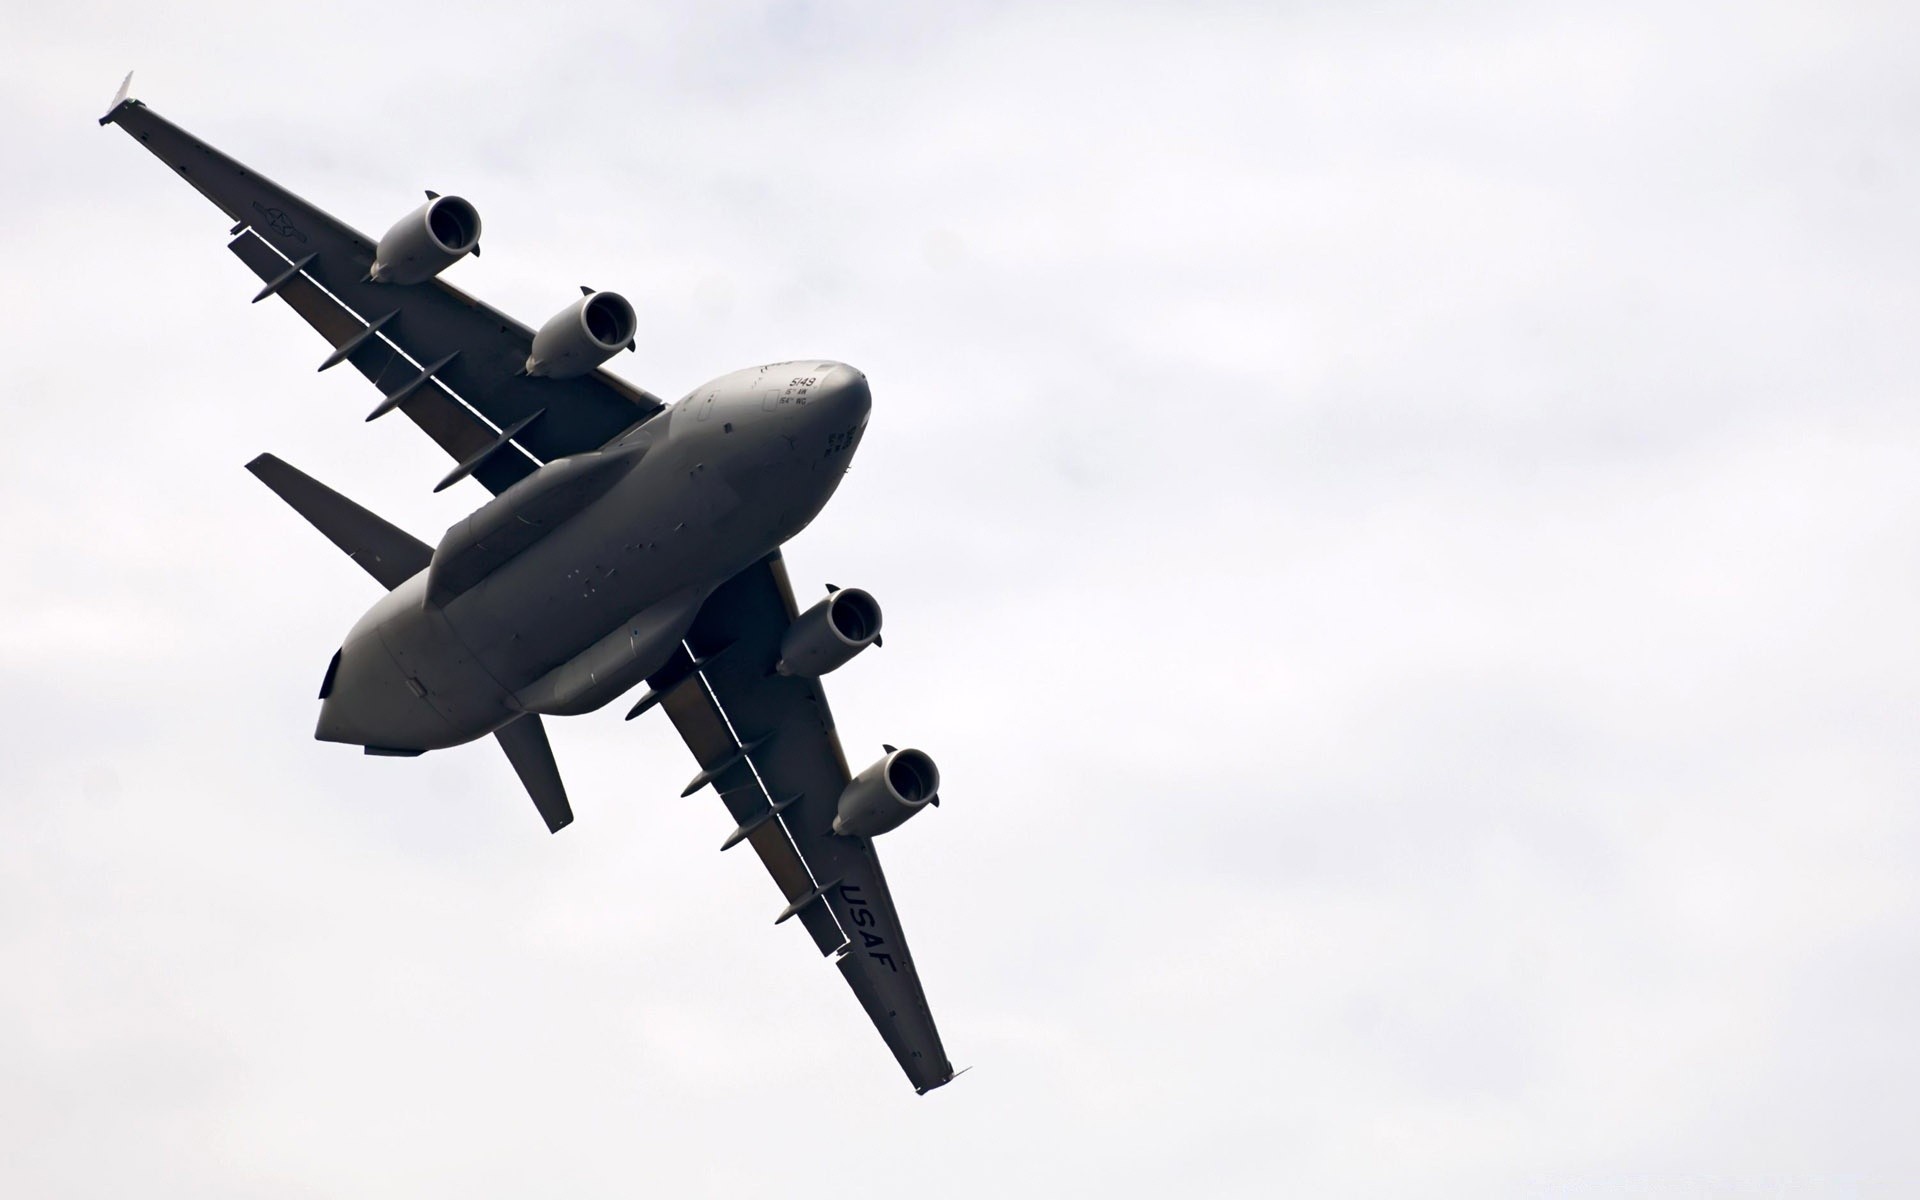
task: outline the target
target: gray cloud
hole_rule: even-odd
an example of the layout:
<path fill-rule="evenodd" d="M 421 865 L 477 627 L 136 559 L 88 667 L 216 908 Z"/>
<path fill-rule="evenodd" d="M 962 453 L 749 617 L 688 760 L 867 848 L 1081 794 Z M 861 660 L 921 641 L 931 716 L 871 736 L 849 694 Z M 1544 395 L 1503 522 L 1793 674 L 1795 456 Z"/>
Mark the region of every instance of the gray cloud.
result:
<path fill-rule="evenodd" d="M 78 4 L 11 12 L 0 347 L 10 371 L 0 582 L 0 962 L 0 1187 L 15 1194 L 827 1193 L 1514 1195 L 1903 1195 L 1914 1174 L 1920 903 L 1915 887 L 1917 473 L 1914 15 L 1896 6 L 1028 7 L 801 4 L 707 8 L 356 5 L 322 14 L 250 5 L 137 10 Z M 531 321 L 587 282 L 631 295 L 647 330 L 620 372 L 669 396 L 743 363 L 827 353 L 870 371 L 875 425 L 838 499 L 788 553 L 797 585 L 867 585 L 888 605 L 888 648 L 831 681 L 848 748 L 914 741 L 940 757 L 951 802 L 883 847 L 948 1046 L 977 1072 L 916 1102 L 834 975 L 786 928 L 756 863 L 711 852 L 729 823 L 710 799 L 674 800 L 691 767 L 666 724 L 599 714 L 554 729 L 581 821 L 551 840 L 488 749 L 375 762 L 309 741 L 312 687 L 370 587 L 238 469 L 270 448 L 429 538 L 479 497 L 427 491 L 444 466 L 410 428 L 364 424 L 360 381 L 311 371 L 323 348 L 221 252 L 222 217 L 117 133 L 90 124 L 126 65 L 153 106 L 368 230 L 434 187 L 471 196 L 487 216 L 487 252 L 457 282 Z"/>

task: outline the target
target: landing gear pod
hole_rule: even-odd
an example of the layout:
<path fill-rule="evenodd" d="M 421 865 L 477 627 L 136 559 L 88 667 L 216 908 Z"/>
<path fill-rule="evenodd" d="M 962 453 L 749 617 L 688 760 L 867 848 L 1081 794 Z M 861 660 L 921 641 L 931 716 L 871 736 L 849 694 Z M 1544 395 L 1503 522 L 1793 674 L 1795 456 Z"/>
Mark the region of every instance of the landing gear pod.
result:
<path fill-rule="evenodd" d="M 622 349 L 630 347 L 637 333 L 637 319 L 631 304 L 615 292 L 591 292 L 550 319 L 535 336 L 524 371 L 530 376 L 563 379 L 585 376 Z"/>
<path fill-rule="evenodd" d="M 475 206 L 458 196 L 436 196 L 395 224 L 379 241 L 369 278 L 378 283 L 415 284 L 427 281 L 478 247 L 482 222 Z"/>
<path fill-rule="evenodd" d="M 851 837 L 873 837 L 897 827 L 930 804 L 937 805 L 940 780 L 937 767 L 929 755 L 917 749 L 889 750 L 887 754 L 854 777 L 841 794 L 832 828 L 834 834 Z"/>
<path fill-rule="evenodd" d="M 819 677 L 837 668 L 880 639 L 882 620 L 881 608 L 870 594 L 858 588 L 838 589 L 797 618 L 782 640 L 777 670 L 780 674 Z"/>

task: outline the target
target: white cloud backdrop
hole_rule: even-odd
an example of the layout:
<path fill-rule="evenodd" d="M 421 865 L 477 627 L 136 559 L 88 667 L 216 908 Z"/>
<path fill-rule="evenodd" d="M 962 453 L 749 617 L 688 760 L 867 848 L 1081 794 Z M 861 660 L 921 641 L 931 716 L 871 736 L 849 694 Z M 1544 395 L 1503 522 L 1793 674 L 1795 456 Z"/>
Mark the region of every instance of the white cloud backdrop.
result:
<path fill-rule="evenodd" d="M 10 1195 L 1245 1195 L 1908 1195 L 1919 1176 L 1920 838 L 1920 417 L 1917 12 L 1898 5 L 1072 6 L 36 5 L 0 0 L 10 71 L 0 81 L 0 340 L 9 460 L 0 499 L 0 1190 Z M 96 115 L 125 67 L 150 105 L 366 230 L 379 231 L 430 186 L 479 203 L 488 249 L 455 282 L 532 322 L 590 283 L 630 295 L 646 331 L 618 371 L 670 397 L 734 366 L 812 354 L 856 362 L 875 382 L 874 425 L 836 502 L 788 550 L 797 585 L 863 584 L 888 607 L 889 645 L 831 680 L 848 749 L 914 742 L 940 758 L 950 802 L 882 847 L 960 1082 L 917 1100 L 833 971 L 788 927 L 756 862 L 712 852 L 730 823 L 711 796 L 674 800 L 691 761 L 666 724 L 605 713 L 553 726 L 580 821 L 551 839 L 490 747 L 379 761 L 309 741 L 318 674 L 372 585 L 239 469 L 269 448 L 431 540 L 482 496 L 475 484 L 431 496 L 444 462 L 408 425 L 365 425 L 362 380 L 312 372 L 325 347 L 222 251 L 222 215 Z"/>

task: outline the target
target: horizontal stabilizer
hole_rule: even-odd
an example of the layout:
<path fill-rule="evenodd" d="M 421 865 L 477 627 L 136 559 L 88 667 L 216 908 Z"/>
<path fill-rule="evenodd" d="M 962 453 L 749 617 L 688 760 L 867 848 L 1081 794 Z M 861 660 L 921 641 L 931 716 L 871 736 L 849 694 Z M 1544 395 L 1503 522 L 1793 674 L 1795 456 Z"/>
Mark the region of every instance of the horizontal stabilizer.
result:
<path fill-rule="evenodd" d="M 247 464 L 247 469 L 390 591 L 427 567 L 433 555 L 429 546 L 270 454 L 262 454 Z"/>
<path fill-rule="evenodd" d="M 573 814 L 543 725 L 538 715 L 526 714 L 496 731 L 495 735 L 551 832 L 556 832 L 572 822 Z"/>

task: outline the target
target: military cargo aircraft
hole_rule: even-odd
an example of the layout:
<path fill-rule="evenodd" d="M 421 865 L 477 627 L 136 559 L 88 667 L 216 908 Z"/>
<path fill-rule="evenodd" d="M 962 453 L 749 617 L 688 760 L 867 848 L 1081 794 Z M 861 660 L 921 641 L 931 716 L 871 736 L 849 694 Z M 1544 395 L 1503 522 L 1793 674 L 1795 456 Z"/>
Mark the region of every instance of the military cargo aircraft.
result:
<path fill-rule="evenodd" d="M 666 712 L 699 766 L 684 796 L 712 785 L 737 825 L 720 849 L 750 844 L 784 895 L 776 925 L 795 917 L 850 986 L 918 1092 L 953 1078 L 875 850 L 874 839 L 939 802 L 940 772 L 926 752 L 891 747 L 859 773 L 850 772 L 819 680 L 881 640 L 881 608 L 868 592 L 842 587 L 801 611 L 779 549 L 817 515 L 835 490 L 865 432 L 872 397 L 865 375 L 840 361 L 808 360 L 749 368 L 718 377 L 671 404 L 610 374 L 601 364 L 635 343 L 636 312 L 619 294 L 589 289 L 535 331 L 443 282 L 440 272 L 480 250 L 481 216 L 466 199 L 433 193 L 376 241 L 127 98 L 126 82 L 101 122 L 122 128 L 229 216 L 231 252 L 262 281 L 254 302 L 277 296 L 331 344 L 319 370 L 350 364 L 380 392 L 368 421 L 399 412 L 455 460 L 436 491 L 471 477 L 494 495 L 430 546 L 266 453 L 247 469 L 388 590 L 353 627 L 323 673 L 316 738 L 404 757 L 494 737 L 552 832 L 573 818 L 542 718 L 591 712 L 645 684 L 629 719 L 656 707 Z"/>

